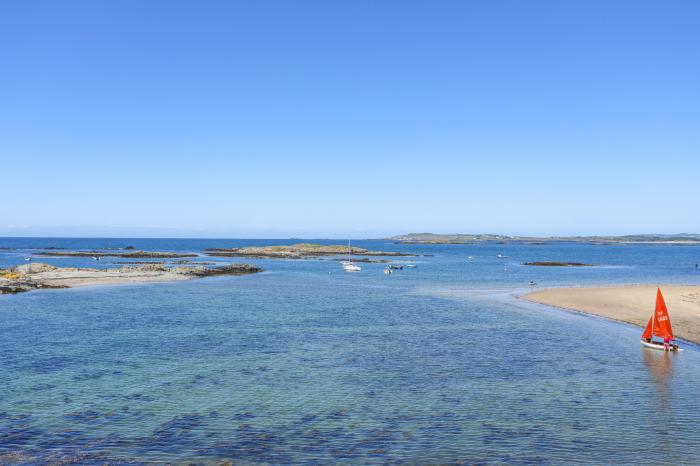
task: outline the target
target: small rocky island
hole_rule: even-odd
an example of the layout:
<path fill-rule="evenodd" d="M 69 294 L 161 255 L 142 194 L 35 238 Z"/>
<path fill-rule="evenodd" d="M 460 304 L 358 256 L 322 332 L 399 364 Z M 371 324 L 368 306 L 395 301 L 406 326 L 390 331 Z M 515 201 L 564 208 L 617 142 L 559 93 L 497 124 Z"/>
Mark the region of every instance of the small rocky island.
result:
<path fill-rule="evenodd" d="M 35 253 L 36 256 L 45 257 L 95 257 L 99 258 L 104 257 L 137 258 L 153 258 L 157 259 L 174 258 L 199 257 L 193 253 L 179 253 L 152 251 L 131 250 L 127 252 L 110 251 L 108 252 L 96 250 L 97 251 L 64 251 L 43 251 Z M 128 246 L 126 249 L 133 248 Z"/>
<path fill-rule="evenodd" d="M 394 252 L 372 251 L 362 248 L 354 247 L 350 247 L 343 245 L 324 245 L 308 243 L 299 243 L 301 244 L 254 247 L 230 248 L 212 248 L 204 250 L 210 256 L 235 257 L 266 258 L 283 259 L 299 259 L 313 257 L 346 255 L 348 254 L 356 256 L 413 256 L 413 254 Z"/>
<path fill-rule="evenodd" d="M 67 288 L 87 285 L 118 284 L 184 280 L 219 275 L 241 275 L 257 273 L 263 270 L 250 264 L 233 264 L 216 267 L 189 266 L 169 267 L 157 263 L 106 269 L 61 267 L 57 267 L 42 263 L 31 263 L 22 265 L 9 269 L 0 269 L 0 294 L 10 294 L 29 291 L 37 289 L 58 288 Z"/>

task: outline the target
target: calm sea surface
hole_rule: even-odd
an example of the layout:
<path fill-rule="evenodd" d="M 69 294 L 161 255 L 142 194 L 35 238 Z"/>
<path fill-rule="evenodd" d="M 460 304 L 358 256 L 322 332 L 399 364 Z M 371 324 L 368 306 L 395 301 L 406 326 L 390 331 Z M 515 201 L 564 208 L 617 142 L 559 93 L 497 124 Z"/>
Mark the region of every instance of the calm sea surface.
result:
<path fill-rule="evenodd" d="M 263 266 L 264 274 L 166 283 L 50 290 L 0 297 L 0 463 L 37 464 L 60 461 L 85 464 L 166 462 L 216 464 L 227 459 L 238 464 L 423 463 L 598 464 L 698 464 L 700 454 L 700 350 L 687 343 L 682 354 L 665 354 L 640 348 L 638 328 L 522 302 L 512 298 L 533 280 L 541 286 L 611 283 L 700 283 L 700 247 L 644 246 L 478 244 L 474 245 L 398 245 L 383 241 L 356 241 L 353 246 L 433 255 L 404 259 L 418 265 L 385 277 L 382 264 L 362 264 L 362 272 L 348 275 L 335 260 L 245 260 Z M 202 252 L 204 248 L 294 243 L 276 240 L 233 240 L 0 238 L 0 264 L 0 268 L 23 263 L 35 247 L 138 249 Z M 597 264 L 591 268 L 536 268 L 519 265 L 529 260 L 565 260 Z M 36 260 L 57 265 L 96 266 L 89 258 L 49 258 Z M 97 266 L 113 268 L 119 259 L 104 258 Z M 223 264 L 237 259 L 210 258 Z"/>

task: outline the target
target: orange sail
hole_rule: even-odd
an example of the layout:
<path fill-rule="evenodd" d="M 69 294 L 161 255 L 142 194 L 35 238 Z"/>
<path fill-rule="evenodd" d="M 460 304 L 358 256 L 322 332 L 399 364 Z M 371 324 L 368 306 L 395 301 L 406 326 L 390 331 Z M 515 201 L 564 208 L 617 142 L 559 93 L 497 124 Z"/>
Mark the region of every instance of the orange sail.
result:
<path fill-rule="evenodd" d="M 674 339 L 670 318 L 664 299 L 659 288 L 657 290 L 657 296 L 655 310 L 653 315 L 650 319 L 641 338 L 647 339 L 655 336 L 665 340 L 665 338 Z"/>
<path fill-rule="evenodd" d="M 652 338 L 652 321 L 654 317 L 652 315 L 649 320 L 647 325 L 642 335 L 642 338 L 647 340 Z"/>

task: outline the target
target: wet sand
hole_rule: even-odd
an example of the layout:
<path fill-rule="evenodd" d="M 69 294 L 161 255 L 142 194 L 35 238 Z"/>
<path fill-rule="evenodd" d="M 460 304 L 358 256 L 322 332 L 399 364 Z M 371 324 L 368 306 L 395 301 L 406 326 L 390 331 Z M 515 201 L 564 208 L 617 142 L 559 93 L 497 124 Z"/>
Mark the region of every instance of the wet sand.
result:
<path fill-rule="evenodd" d="M 543 289 L 526 294 L 521 298 L 529 301 L 556 307 L 587 313 L 644 327 L 653 312 L 655 304 L 657 285 L 626 285 L 622 286 Z M 670 313 L 675 336 L 700 345 L 700 286 L 685 285 L 660 286 Z"/>

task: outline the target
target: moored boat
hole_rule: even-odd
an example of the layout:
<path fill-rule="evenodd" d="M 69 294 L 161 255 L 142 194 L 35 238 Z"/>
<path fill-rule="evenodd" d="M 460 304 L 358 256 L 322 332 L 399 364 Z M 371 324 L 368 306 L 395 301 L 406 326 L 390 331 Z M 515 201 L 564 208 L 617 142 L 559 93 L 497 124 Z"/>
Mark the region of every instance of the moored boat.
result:
<path fill-rule="evenodd" d="M 344 263 L 342 264 L 343 268 L 346 272 L 357 272 L 361 271 L 361 267 L 351 262 L 349 263 Z"/>
<path fill-rule="evenodd" d="M 350 256 L 351 252 L 350 241 L 348 241 L 348 256 L 346 261 L 342 261 L 341 264 L 345 272 L 359 272 L 362 270 L 360 266 L 351 261 Z"/>

